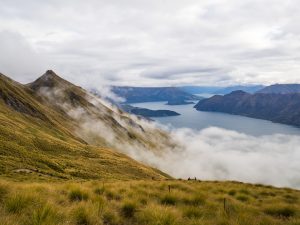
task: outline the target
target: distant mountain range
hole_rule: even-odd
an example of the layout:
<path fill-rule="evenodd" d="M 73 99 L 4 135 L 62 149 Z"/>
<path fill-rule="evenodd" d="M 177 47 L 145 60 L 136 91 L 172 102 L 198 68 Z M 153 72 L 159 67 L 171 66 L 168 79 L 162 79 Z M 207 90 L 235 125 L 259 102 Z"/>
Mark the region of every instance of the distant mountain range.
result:
<path fill-rule="evenodd" d="M 276 94 L 274 93 L 281 94 L 287 94 L 296 93 L 300 93 L 300 84 L 273 84 L 275 85 L 268 86 L 256 92 L 259 93 L 271 93 Z"/>
<path fill-rule="evenodd" d="M 183 102 L 188 101 L 199 100 L 202 98 L 186 92 L 176 87 L 127 87 L 113 86 L 112 91 L 117 95 L 122 97 L 126 99 L 126 103 L 132 103 L 149 102 L 162 101 Z"/>
<path fill-rule="evenodd" d="M 182 90 L 191 94 L 227 94 L 233 92 L 231 91 L 241 90 L 250 93 L 254 93 L 264 88 L 266 86 L 260 85 L 250 85 L 246 86 L 238 85 L 236 86 L 223 87 L 213 86 L 183 86 L 178 88 L 182 89 Z"/>
<path fill-rule="evenodd" d="M 129 104 L 126 104 L 118 102 L 112 99 L 106 97 L 106 100 L 110 102 L 111 104 L 128 113 L 147 118 L 150 117 L 160 117 L 175 116 L 180 115 L 180 114 L 174 111 L 168 110 L 153 110 L 145 108 L 139 107 L 135 107 Z M 97 89 L 92 89 L 91 92 L 94 95 L 101 98 L 101 93 L 98 92 Z"/>
<path fill-rule="evenodd" d="M 231 93 L 223 96 L 219 95 L 216 95 L 210 98 L 201 100 L 195 106 L 196 109 L 200 111 L 206 111 L 221 112 L 233 114 L 268 120 L 275 122 L 291 125 L 300 126 L 300 93 L 280 94 L 258 93 L 254 94 L 250 94 L 243 91 L 235 91 Z"/>

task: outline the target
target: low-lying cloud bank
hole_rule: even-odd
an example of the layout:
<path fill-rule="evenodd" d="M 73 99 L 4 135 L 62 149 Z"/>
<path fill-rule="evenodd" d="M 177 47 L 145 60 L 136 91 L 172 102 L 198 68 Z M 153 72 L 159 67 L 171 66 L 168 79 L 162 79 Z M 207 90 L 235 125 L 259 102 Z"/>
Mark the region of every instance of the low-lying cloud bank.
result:
<path fill-rule="evenodd" d="M 168 173 L 175 177 L 180 178 L 196 177 L 205 180 L 234 180 L 246 182 L 268 184 L 278 186 L 284 186 L 300 188 L 300 137 L 287 135 L 272 135 L 257 137 L 215 127 L 211 127 L 200 131 L 196 131 L 191 129 L 176 129 L 171 131 L 172 136 L 184 146 L 184 151 L 169 152 L 162 157 L 141 157 L 141 153 L 131 156 L 151 164 Z"/>
<path fill-rule="evenodd" d="M 68 115 L 78 122 L 79 126 L 75 132 L 86 141 L 92 144 L 97 144 L 93 140 L 104 140 L 107 144 L 139 161 L 157 168 L 177 178 L 197 178 L 203 180 L 231 180 L 291 187 L 300 188 L 300 137 L 291 135 L 269 135 L 256 137 L 237 132 L 216 127 L 212 127 L 198 131 L 190 129 L 169 129 L 160 124 L 141 119 L 126 113 L 122 113 L 115 107 L 109 103 L 93 95 L 87 94 L 86 98 L 94 107 L 87 109 L 79 106 L 75 107 L 63 101 L 64 90 L 57 89 L 51 90 L 43 89 L 39 92 L 50 101 L 61 106 L 61 109 L 66 111 Z M 170 132 L 165 133 L 158 129 L 162 127 Z M 126 132 L 131 133 L 129 137 Z"/>

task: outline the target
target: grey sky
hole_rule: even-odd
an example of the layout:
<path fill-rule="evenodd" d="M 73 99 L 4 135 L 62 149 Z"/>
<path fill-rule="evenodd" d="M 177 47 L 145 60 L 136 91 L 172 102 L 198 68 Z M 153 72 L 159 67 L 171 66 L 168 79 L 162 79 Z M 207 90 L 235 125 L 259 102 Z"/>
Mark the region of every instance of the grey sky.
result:
<path fill-rule="evenodd" d="M 49 68 L 71 81 L 84 86 L 96 86 L 104 83 L 118 85 L 153 86 L 180 85 L 184 84 L 213 85 L 250 84 L 262 83 L 266 84 L 300 82 L 300 5 L 298 0 L 191 0 L 155 0 L 151 1 L 141 0 L 112 0 L 108 1 L 96 0 L 49 0 L 45 1 L 31 0 L 0 0 L 0 71 L 21 82 L 29 82 L 36 78 Z"/>

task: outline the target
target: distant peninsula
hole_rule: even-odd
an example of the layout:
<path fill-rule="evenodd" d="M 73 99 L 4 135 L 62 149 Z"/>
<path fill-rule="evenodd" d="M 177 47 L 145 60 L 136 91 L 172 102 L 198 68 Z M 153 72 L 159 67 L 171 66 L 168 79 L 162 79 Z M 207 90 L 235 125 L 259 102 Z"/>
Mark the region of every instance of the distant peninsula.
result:
<path fill-rule="evenodd" d="M 130 105 L 124 104 L 123 106 L 122 104 L 120 108 L 125 111 L 132 114 L 145 117 L 161 117 L 176 116 L 180 115 L 180 114 L 174 111 L 168 110 L 153 110 L 145 108 L 135 107 Z"/>
<path fill-rule="evenodd" d="M 235 91 L 231 93 L 223 96 L 219 95 L 216 95 L 210 98 L 199 101 L 194 107 L 199 111 L 203 111 L 222 112 L 232 114 L 267 120 L 274 122 L 290 125 L 296 126 L 300 127 L 300 93 L 281 94 L 277 94 L 269 93 L 268 94 L 262 93 L 250 94 L 243 91 Z"/>

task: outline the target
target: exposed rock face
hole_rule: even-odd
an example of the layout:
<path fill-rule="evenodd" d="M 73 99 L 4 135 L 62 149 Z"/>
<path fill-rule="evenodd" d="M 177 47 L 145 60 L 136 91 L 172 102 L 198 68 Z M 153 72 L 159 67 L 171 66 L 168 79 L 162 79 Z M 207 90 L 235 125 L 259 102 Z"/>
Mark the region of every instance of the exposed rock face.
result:
<path fill-rule="evenodd" d="M 300 93 L 288 94 L 249 94 L 245 92 L 241 91 L 236 91 L 226 95 L 222 96 L 216 95 L 210 98 L 199 101 L 199 103 L 195 105 L 195 108 L 200 111 L 208 111 L 221 112 L 245 116 L 262 119 L 269 120 L 275 122 L 282 123 L 290 125 L 300 126 Z"/>

